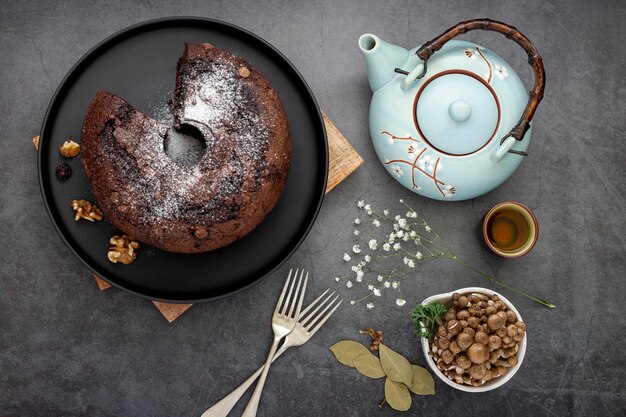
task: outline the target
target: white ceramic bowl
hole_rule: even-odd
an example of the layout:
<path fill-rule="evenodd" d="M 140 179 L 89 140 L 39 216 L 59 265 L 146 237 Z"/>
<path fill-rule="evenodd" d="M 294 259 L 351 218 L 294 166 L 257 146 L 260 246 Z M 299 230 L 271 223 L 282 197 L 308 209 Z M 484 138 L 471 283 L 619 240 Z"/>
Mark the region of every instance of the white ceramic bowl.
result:
<path fill-rule="evenodd" d="M 467 385 L 459 384 L 449 379 L 440 371 L 432 357 L 428 354 L 430 348 L 428 339 L 422 337 L 421 341 L 424 355 L 428 364 L 435 375 L 437 375 L 443 382 L 456 389 L 467 392 L 476 393 L 489 391 L 497 388 L 503 385 L 513 377 L 521 365 L 524 359 L 527 343 L 527 331 L 525 336 L 519 344 L 519 350 L 517 354 L 517 365 L 509 368 L 506 374 L 500 377 L 491 380 L 479 387 L 475 387 Z M 510 301 L 500 294 L 494 291 L 485 288 L 477 287 L 469 287 L 456 290 L 452 292 L 435 295 L 427 298 L 420 304 L 427 304 L 431 302 L 437 301 L 449 308 L 453 303 L 453 293 L 465 294 L 473 292 L 482 293 L 490 296 L 494 295 L 498 296 L 500 300 L 506 304 L 508 308 L 514 312 L 517 316 L 518 321 L 523 321 L 520 314 Z"/>

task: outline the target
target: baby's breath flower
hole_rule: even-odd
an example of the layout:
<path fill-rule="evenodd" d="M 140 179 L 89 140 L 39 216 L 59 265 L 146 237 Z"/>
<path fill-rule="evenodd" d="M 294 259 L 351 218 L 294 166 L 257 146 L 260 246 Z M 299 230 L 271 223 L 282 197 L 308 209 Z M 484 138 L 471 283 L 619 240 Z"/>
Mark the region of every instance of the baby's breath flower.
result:
<path fill-rule="evenodd" d="M 372 309 L 374 308 L 374 304 L 370 302 L 371 303 L 366 304 L 366 307 L 371 310 Z"/>
<path fill-rule="evenodd" d="M 336 282 L 346 281 L 346 287 L 351 288 L 357 283 L 363 283 L 369 287 L 369 294 L 357 301 L 351 301 L 351 305 L 358 304 L 373 297 L 380 297 L 385 290 L 392 288 L 400 293 L 400 280 L 413 274 L 407 274 L 410 270 L 416 268 L 425 259 L 441 258 L 453 260 L 488 279 L 495 284 L 508 287 L 494 278 L 480 272 L 461 261 L 455 255 L 442 241 L 421 216 L 402 200 L 399 201 L 408 208 L 407 212 L 396 215 L 385 209 L 381 212 L 373 209 L 371 204 L 361 200 L 356 203 L 358 208 L 363 210 L 371 218 L 363 217 L 363 213 L 353 219 L 353 234 L 359 238 L 352 248 L 351 252 L 342 254 L 344 262 L 351 262 L 351 256 L 355 256 L 360 262 L 351 267 L 354 275 L 346 277 L 335 277 Z M 516 292 L 553 309 L 552 304 L 518 291 Z M 374 271 L 374 265 L 379 261 L 385 263 L 391 263 L 395 265 L 383 265 L 380 273 Z M 375 256 L 375 251 L 380 247 L 386 252 L 394 251 L 394 253 L 382 254 Z M 401 307 L 407 302 L 402 298 L 398 298 L 395 303 Z M 427 238 L 421 239 L 422 229 L 428 234 Z M 374 303 L 368 303 L 366 308 L 370 309 L 374 307 Z M 392 280 L 395 276 L 402 279 Z M 428 255 L 423 255 L 422 250 Z M 370 273 L 375 279 L 370 278 Z M 416 245 L 410 249 L 412 244 Z"/>
<path fill-rule="evenodd" d="M 351 300 L 350 303 L 351 305 L 355 305 L 357 303 L 353 300 Z"/>
<path fill-rule="evenodd" d="M 404 200 L 402 199 L 399 200 L 400 203 L 404 203 Z"/>

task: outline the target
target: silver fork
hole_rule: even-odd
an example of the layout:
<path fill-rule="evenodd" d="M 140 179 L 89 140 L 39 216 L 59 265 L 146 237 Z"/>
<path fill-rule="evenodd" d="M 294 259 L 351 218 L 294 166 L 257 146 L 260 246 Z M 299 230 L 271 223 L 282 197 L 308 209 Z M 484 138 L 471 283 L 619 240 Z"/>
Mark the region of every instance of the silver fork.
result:
<path fill-rule="evenodd" d="M 304 296 L 308 279 L 308 273 L 304 276 L 304 270 L 302 270 L 298 279 L 298 270 L 297 268 L 293 279 L 291 279 L 292 273 L 291 269 L 280 296 L 272 318 L 272 326 L 274 337 L 264 368 L 261 374 L 260 378 L 248 404 L 243 412 L 242 417 L 255 417 L 256 415 L 265 381 L 273 358 L 281 340 L 291 332 L 295 327 L 299 317 Z M 304 284 L 302 285 L 303 277 L 304 277 Z M 297 286 L 294 290 L 297 279 Z"/>
<path fill-rule="evenodd" d="M 273 357 L 272 362 L 290 348 L 302 345 L 308 341 L 321 327 L 330 317 L 341 304 L 343 300 L 337 302 L 338 296 L 328 302 L 335 293 L 334 291 L 330 294 L 320 303 L 320 300 L 328 293 L 328 289 L 301 312 L 300 317 L 293 331 L 288 334 L 283 344 Z M 209 409 L 203 413 L 201 417 L 226 417 L 238 401 L 259 376 L 265 368 L 262 366 L 243 383 L 229 394 Z M 323 307 L 322 311 L 318 311 Z"/>

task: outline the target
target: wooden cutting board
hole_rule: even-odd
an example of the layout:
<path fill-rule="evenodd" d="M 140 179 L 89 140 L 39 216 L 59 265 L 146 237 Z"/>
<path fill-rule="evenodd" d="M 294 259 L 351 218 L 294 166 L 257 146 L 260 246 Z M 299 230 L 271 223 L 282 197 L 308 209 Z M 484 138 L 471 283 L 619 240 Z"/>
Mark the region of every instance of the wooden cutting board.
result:
<path fill-rule="evenodd" d="M 326 127 L 329 149 L 329 172 L 326 193 L 330 191 L 357 169 L 364 161 L 327 116 L 322 112 L 323 119 Z M 192 306 L 192 304 L 174 304 L 152 301 L 155 306 L 170 324 L 175 320 Z M 95 281 L 101 291 L 111 288 L 111 285 L 97 276 L 93 275 Z M 32 139 L 36 148 L 38 151 L 39 138 L 38 136 Z"/>

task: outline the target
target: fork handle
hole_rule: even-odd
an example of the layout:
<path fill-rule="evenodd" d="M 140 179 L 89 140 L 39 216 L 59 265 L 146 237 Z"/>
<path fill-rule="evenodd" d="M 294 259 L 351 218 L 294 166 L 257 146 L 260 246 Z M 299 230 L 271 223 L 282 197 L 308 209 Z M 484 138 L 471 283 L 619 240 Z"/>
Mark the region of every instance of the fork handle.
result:
<path fill-rule="evenodd" d="M 203 413 L 201 417 L 226 417 L 235 405 L 252 384 L 254 383 L 261 374 L 265 366 L 263 365 L 243 383 L 229 394 L 209 409 Z M 272 362 L 276 360 L 280 356 L 288 349 L 293 346 L 286 344 L 284 344 L 276 353 L 273 358 Z"/>
<path fill-rule="evenodd" d="M 266 378 L 268 373 L 279 343 L 282 338 L 280 337 L 274 337 L 272 345 L 259 380 L 251 397 L 241 417 L 256 417 L 258 407 L 262 393 Z"/>

